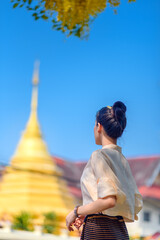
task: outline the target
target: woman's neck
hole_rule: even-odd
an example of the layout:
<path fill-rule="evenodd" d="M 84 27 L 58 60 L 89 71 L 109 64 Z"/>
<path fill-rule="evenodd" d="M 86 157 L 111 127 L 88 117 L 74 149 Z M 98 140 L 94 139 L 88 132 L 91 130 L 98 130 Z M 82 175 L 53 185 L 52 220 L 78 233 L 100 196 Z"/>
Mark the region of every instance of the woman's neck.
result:
<path fill-rule="evenodd" d="M 109 144 L 113 144 L 117 145 L 117 139 L 114 139 L 107 136 L 108 137 L 104 136 L 102 138 L 102 147 Z"/>

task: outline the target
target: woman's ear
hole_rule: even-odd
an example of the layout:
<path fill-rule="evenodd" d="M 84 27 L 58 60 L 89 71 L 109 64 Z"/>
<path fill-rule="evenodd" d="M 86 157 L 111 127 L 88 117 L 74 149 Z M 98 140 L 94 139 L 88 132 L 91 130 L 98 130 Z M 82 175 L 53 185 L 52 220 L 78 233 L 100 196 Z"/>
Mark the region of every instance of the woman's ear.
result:
<path fill-rule="evenodd" d="M 101 133 L 102 129 L 102 126 L 99 122 L 97 128 L 98 133 Z"/>

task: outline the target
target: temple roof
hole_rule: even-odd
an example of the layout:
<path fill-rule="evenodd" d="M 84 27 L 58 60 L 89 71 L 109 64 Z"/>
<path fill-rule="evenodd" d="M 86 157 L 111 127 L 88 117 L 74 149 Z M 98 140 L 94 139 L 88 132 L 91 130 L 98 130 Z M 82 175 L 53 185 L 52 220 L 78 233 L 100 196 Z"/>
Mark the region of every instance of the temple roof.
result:
<path fill-rule="evenodd" d="M 138 186 L 151 186 L 153 183 L 157 175 L 159 174 L 160 170 L 160 156 L 146 156 L 146 157 L 128 158 L 128 161 L 131 168 L 132 173 L 135 179 Z"/>

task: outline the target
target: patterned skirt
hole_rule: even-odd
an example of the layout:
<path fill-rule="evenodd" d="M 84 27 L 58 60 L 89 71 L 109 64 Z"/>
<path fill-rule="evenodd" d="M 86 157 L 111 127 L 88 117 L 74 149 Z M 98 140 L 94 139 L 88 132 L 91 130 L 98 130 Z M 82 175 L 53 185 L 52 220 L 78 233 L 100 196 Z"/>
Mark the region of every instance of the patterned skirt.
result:
<path fill-rule="evenodd" d="M 101 213 L 97 214 L 92 214 L 86 215 L 85 220 L 84 218 L 83 226 L 80 238 L 80 240 L 129 240 L 129 236 L 128 233 L 124 220 L 122 216 L 111 216 Z"/>

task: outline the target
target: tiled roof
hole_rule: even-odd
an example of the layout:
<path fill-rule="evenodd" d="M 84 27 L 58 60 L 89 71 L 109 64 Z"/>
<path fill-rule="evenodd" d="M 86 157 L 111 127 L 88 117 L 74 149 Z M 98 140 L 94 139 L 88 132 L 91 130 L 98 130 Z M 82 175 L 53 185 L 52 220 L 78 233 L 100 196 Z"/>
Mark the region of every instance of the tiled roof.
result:
<path fill-rule="evenodd" d="M 52 156 L 53 160 L 57 165 L 57 166 L 63 170 L 64 176 L 63 176 L 66 181 L 67 181 L 70 193 L 73 194 L 76 198 L 81 199 L 82 197 L 81 189 L 80 188 L 80 178 L 85 165 L 87 164 L 85 163 L 80 163 L 77 167 L 77 163 L 62 159 L 63 158 Z"/>
<path fill-rule="evenodd" d="M 82 194 L 80 188 L 76 188 L 76 187 L 69 186 L 69 189 L 70 193 L 71 193 L 78 198 L 81 198 L 82 196 Z"/>
<path fill-rule="evenodd" d="M 135 179 L 136 183 L 139 186 L 137 187 L 148 185 L 152 185 L 150 184 L 152 179 L 153 178 L 154 178 L 154 173 L 156 176 L 156 170 L 160 164 L 160 156 L 148 156 L 146 157 L 128 158 L 128 161 L 133 175 Z M 154 181 L 154 179 L 152 180 Z M 158 175 L 158 172 L 157 173 Z"/>
<path fill-rule="evenodd" d="M 65 160 L 61 158 L 53 156 L 52 159 L 53 157 L 53 161 L 55 161 L 55 162 L 58 166 L 60 168 L 64 171 L 64 177 L 70 181 L 79 181 L 80 177 L 80 173 L 81 174 L 79 170 L 79 168 L 77 168 L 75 163 L 67 160 Z"/>

